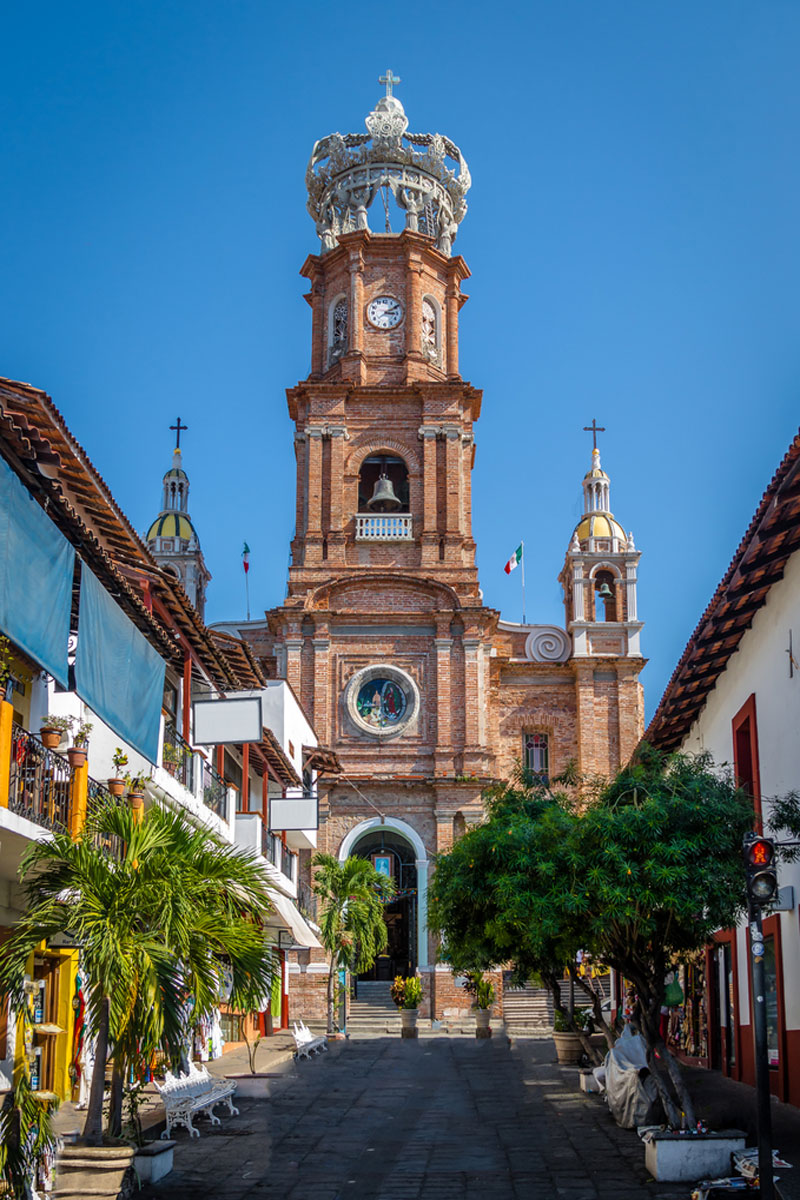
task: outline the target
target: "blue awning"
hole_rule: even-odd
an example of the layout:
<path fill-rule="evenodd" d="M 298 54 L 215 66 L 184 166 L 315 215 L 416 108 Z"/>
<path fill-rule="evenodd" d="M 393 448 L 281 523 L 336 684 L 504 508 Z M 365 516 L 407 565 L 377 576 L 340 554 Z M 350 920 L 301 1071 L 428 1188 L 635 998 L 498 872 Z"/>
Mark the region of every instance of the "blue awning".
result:
<path fill-rule="evenodd" d="M 95 713 L 123 739 L 152 763 L 157 761 L 159 732 L 165 673 L 165 662 L 87 567 L 82 563 L 81 576 L 78 642 L 75 663 L 76 691 Z"/>
<path fill-rule="evenodd" d="M 68 647 L 75 551 L 5 461 L 0 457 L 0 630 L 64 687 L 68 687 Z"/>

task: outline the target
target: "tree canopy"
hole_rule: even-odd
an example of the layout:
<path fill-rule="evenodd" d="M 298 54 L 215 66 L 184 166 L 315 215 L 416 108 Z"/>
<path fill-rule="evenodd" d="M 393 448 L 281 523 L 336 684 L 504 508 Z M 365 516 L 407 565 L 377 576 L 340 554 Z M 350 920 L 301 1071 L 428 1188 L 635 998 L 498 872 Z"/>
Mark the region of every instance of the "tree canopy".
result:
<path fill-rule="evenodd" d="M 715 930 L 733 925 L 745 906 L 745 891 L 741 849 L 743 834 L 754 825 L 752 802 L 725 774 L 715 772 L 710 756 L 667 755 L 644 745 L 633 762 L 610 782 L 579 779 L 572 773 L 551 790 L 519 783 L 489 795 L 486 822 L 468 832 L 438 862 L 431 892 L 430 927 L 442 936 L 444 958 L 459 972 L 511 961 L 520 977 L 564 971 L 580 948 L 620 972 L 635 985 L 640 1005 L 640 1028 L 650 1049 L 669 1059 L 658 1030 L 666 976 L 674 957 L 701 949 Z M 673 1076 L 685 1112 L 692 1109 Z"/>

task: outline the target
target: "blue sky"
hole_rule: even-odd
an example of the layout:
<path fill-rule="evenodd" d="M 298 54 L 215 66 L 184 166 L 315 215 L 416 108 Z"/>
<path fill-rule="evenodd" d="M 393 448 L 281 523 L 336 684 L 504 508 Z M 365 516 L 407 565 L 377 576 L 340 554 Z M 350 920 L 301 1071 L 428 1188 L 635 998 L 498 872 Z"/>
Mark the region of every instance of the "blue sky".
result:
<path fill-rule="evenodd" d="M 209 620 L 244 616 L 241 542 L 250 544 L 253 612 L 282 602 L 293 521 L 294 459 L 284 392 L 308 371 L 310 316 L 297 270 L 319 243 L 305 208 L 304 171 L 314 140 L 334 130 L 357 131 L 382 91 L 376 78 L 391 65 L 413 130 L 442 132 L 462 146 L 475 182 L 456 246 L 472 269 L 461 327 L 461 372 L 485 392 L 474 476 L 474 525 L 484 599 L 510 619 L 520 619 L 519 571 L 507 579 L 501 568 L 521 538 L 525 538 L 529 621 L 564 621 L 557 577 L 575 520 L 592 443 L 581 427 L 597 418 L 614 511 L 642 551 L 640 598 L 649 715 L 798 424 L 800 371 L 800 90 L 797 71 L 800 7 L 793 1 L 602 2 L 394 5 L 191 1 L 7 5 L 2 15 L 0 246 L 0 372 L 48 390 L 136 526 L 143 531 L 157 511 L 176 415 L 189 424 L 184 460 L 192 482 L 191 509 L 211 572 Z"/>

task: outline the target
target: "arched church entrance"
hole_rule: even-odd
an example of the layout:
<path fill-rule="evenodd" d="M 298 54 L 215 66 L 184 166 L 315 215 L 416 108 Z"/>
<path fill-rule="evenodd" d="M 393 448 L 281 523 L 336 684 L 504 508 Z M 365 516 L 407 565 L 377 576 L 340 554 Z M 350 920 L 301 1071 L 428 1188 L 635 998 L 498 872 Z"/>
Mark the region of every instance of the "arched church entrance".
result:
<path fill-rule="evenodd" d="M 358 976 L 361 981 L 389 981 L 398 975 L 411 976 L 417 967 L 418 926 L 419 922 L 418 877 L 415 851 L 410 842 L 398 832 L 383 825 L 360 836 L 349 852 L 371 861 L 376 870 L 392 879 L 395 886 L 395 897 L 384 907 L 388 936 L 388 944 L 385 952 L 379 956 L 370 970 Z"/>

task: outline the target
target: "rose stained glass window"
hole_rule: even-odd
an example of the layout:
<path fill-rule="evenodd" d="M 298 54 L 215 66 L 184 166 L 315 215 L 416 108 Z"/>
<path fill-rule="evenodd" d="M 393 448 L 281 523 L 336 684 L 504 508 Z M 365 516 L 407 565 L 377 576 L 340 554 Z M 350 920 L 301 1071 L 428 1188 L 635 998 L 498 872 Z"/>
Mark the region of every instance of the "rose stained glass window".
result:
<path fill-rule="evenodd" d="M 360 688 L 356 701 L 358 714 L 364 722 L 377 728 L 383 728 L 397 724 L 402 720 L 407 706 L 407 699 L 401 687 L 393 680 L 378 677 L 371 679 Z"/>

